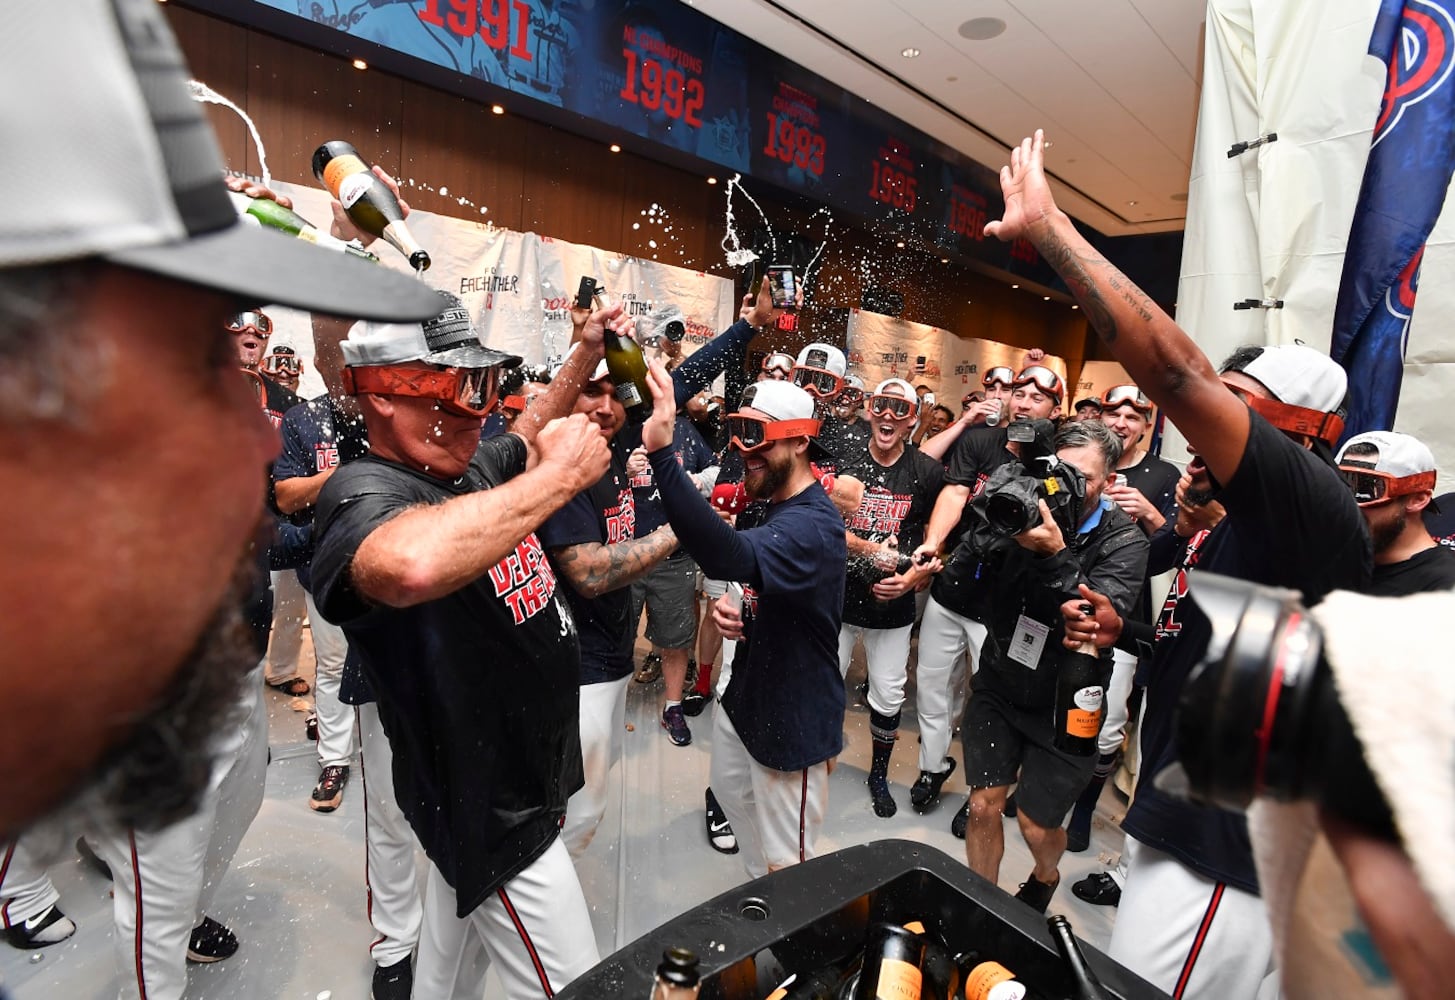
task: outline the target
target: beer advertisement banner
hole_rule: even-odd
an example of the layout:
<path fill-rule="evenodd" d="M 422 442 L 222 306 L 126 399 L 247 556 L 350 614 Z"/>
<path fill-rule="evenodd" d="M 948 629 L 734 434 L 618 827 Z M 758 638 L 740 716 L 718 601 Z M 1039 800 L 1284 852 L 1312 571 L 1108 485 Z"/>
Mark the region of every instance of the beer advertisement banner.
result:
<path fill-rule="evenodd" d="M 662 318 L 681 318 L 686 330 L 681 349 L 688 355 L 735 320 L 737 311 L 733 281 L 659 262 L 636 259 L 594 248 L 416 210 L 409 218 L 410 230 L 431 254 L 434 263 L 423 279 L 428 285 L 455 293 L 469 309 L 482 340 L 490 346 L 519 355 L 532 364 L 554 363 L 564 355 L 572 333 L 569 309 L 582 276 L 590 275 L 604 284 L 611 302 L 623 302 L 644 335 L 658 330 Z M 323 383 L 313 364 L 314 348 L 308 314 L 276 307 L 268 309 L 276 328 L 269 347 L 291 346 L 306 362 L 299 390 L 306 398 L 323 394 Z M 290 197 L 298 214 L 319 224 L 331 218 L 330 196 L 323 190 L 276 182 L 274 188 Z M 379 240 L 371 249 L 381 257 L 381 265 L 408 272 L 408 262 L 389 245 Z"/>

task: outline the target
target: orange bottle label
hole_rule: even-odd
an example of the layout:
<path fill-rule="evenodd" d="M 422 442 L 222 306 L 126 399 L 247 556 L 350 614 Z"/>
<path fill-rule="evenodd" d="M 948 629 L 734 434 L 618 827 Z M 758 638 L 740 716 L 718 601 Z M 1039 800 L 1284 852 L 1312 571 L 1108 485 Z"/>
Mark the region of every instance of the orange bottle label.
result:
<path fill-rule="evenodd" d="M 787 988 L 780 986 L 773 991 L 765 1000 L 780 1000 L 787 995 Z"/>
<path fill-rule="evenodd" d="M 915 920 L 904 924 L 904 929 L 912 933 L 924 935 L 925 931 L 924 925 L 919 921 Z"/>
<path fill-rule="evenodd" d="M 368 167 L 359 157 L 352 155 L 342 155 L 333 158 L 323 169 L 325 187 L 337 197 L 342 181 L 346 178 L 355 174 L 368 171 Z"/>
<path fill-rule="evenodd" d="M 895 959 L 884 959 L 881 963 L 874 995 L 877 1000 L 921 1000 L 922 974 L 918 967 L 910 963 Z"/>
<path fill-rule="evenodd" d="M 966 1000 L 998 1000 L 1002 996 L 1010 996 L 1015 995 L 1013 991 L 996 989 L 1003 984 L 1014 984 L 1014 973 L 998 963 L 988 960 L 976 966 L 968 975 L 965 983 L 964 994 Z"/>
<path fill-rule="evenodd" d="M 1090 712 L 1079 709 L 1072 709 L 1067 713 L 1066 722 L 1067 734 L 1074 737 L 1093 738 L 1098 735 L 1101 727 L 1101 711 Z"/>

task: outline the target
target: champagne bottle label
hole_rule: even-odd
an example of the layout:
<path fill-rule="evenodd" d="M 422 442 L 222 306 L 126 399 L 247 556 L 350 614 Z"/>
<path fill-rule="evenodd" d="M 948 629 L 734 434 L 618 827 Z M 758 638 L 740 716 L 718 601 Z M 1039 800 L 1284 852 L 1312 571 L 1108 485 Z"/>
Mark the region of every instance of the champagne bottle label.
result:
<path fill-rule="evenodd" d="M 1023 984 L 1016 982 L 1012 972 L 996 962 L 988 961 L 976 966 L 968 975 L 965 983 L 964 994 L 966 1000 L 1021 1000 L 1025 995 L 1026 990 Z"/>
<path fill-rule="evenodd" d="M 920 1000 L 922 987 L 922 973 L 918 967 L 902 960 L 886 958 L 881 962 L 874 994 L 876 1000 Z"/>
<path fill-rule="evenodd" d="M 372 173 L 367 172 L 353 174 L 342 179 L 338 186 L 338 199 L 345 209 L 351 208 L 370 188 L 374 180 Z"/>
<path fill-rule="evenodd" d="M 371 174 L 368 167 L 357 155 L 343 154 L 332 158 L 323 168 L 323 184 L 342 199 L 340 190 L 342 183 L 346 178 L 360 174 Z"/>
<path fill-rule="evenodd" d="M 1099 733 L 1102 719 L 1103 689 L 1098 686 L 1089 686 L 1078 689 L 1073 699 L 1075 706 L 1067 712 L 1066 727 L 1067 733 L 1072 736 L 1086 738 L 1095 738 Z"/>
<path fill-rule="evenodd" d="M 626 407 L 639 406 L 643 401 L 642 397 L 635 384 L 631 382 L 623 382 L 616 385 L 614 396 Z"/>

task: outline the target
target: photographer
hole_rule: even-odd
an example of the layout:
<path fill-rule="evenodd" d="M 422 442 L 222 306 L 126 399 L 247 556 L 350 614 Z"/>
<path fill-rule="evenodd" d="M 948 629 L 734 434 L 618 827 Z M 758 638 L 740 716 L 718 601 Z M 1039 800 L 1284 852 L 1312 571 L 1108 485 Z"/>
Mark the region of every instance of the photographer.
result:
<path fill-rule="evenodd" d="M 1331 444 L 1340 434 L 1347 376 L 1330 358 L 1301 344 L 1241 349 L 1217 372 L 1187 334 L 1087 242 L 1055 203 L 1044 173 L 1042 134 L 1016 148 L 1000 176 L 1007 211 L 985 231 L 1004 240 L 1027 238 L 1064 279 L 1117 362 L 1190 440 L 1192 490 L 1222 502 L 1228 514 L 1200 543 L 1198 569 L 1299 590 L 1313 603 L 1338 586 L 1359 590 L 1370 577 L 1368 530 L 1333 467 Z M 1108 954 L 1159 987 L 1182 996 L 1239 1000 L 1257 995 L 1273 971 L 1272 941 L 1262 903 L 1244 816 L 1191 804 L 1157 788 L 1153 779 L 1174 760 L 1172 729 L 1183 683 L 1199 661 L 1211 631 L 1206 617 L 1185 600 L 1182 579 L 1162 610 L 1143 720 L 1141 774 L 1126 820 L 1128 876 Z"/>
<path fill-rule="evenodd" d="M 1053 513 L 1042 486 L 1038 522 L 989 552 L 969 553 L 964 550 L 981 544 L 981 531 L 973 531 L 962 543 L 954 558 L 981 558 L 996 585 L 990 598 L 980 667 L 966 713 L 962 737 L 970 796 L 966 849 L 970 868 L 996 882 L 1004 849 L 1002 819 L 1009 784 L 1018 780 L 1018 821 L 1036 863 L 1016 897 L 1043 913 L 1061 879 L 1057 865 L 1067 841 L 1060 824 L 1091 776 L 1096 756 L 1073 756 L 1054 747 L 1053 706 L 1060 660 L 1061 604 L 1086 584 L 1109 596 L 1120 612 L 1131 611 L 1141 590 L 1148 541 L 1132 520 L 1104 495 L 1107 479 L 1120 456 L 1121 444 L 1111 430 L 1098 422 L 1072 422 L 1055 435 L 1055 455 L 1063 470 L 1050 470 L 1065 487 L 1051 497 L 1058 507 Z M 1104 689 L 1112 669 L 1106 656 L 1100 681 Z M 1072 491 L 1078 485 L 1085 491 L 1078 504 Z M 1005 474 L 1000 472 L 986 487 L 988 493 Z"/>

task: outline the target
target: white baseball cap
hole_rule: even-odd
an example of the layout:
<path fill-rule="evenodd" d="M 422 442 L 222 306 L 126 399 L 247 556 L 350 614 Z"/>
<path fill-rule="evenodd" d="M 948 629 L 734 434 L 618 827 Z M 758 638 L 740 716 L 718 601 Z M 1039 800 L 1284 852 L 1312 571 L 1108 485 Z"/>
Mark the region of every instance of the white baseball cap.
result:
<path fill-rule="evenodd" d="M 393 321 L 420 321 L 440 311 L 435 293 L 415 279 L 360 259 L 326 250 L 265 227 L 242 225 L 222 178 L 223 166 L 215 134 L 186 88 L 187 68 L 161 9 L 155 0 L 71 0 L 7 5 L 0 87 L 8 96 L 2 113 L 6 148 L 0 159 L 0 188 L 13 193 L 0 224 L 0 269 L 98 257 L 124 266 L 232 294 L 259 305 L 274 303 L 330 314 Z"/>
<path fill-rule="evenodd" d="M 457 297 L 447 291 L 437 291 L 436 306 L 444 306 L 435 316 L 421 324 L 395 324 L 364 321 L 355 324 L 340 345 L 346 367 L 385 365 L 417 360 L 460 368 L 517 367 L 522 359 L 518 356 L 486 347 L 479 340 L 466 309 Z"/>
<path fill-rule="evenodd" d="M 815 420 L 815 400 L 807 391 L 789 382 L 770 379 L 751 383 L 744 389 L 738 409 L 753 409 L 773 421 L 804 420 Z M 811 460 L 824 459 L 836 461 L 837 457 L 817 440 L 816 435 L 809 435 L 809 456 Z"/>
<path fill-rule="evenodd" d="M 847 363 L 843 351 L 832 345 L 825 343 L 810 343 L 799 352 L 795 366 L 827 371 L 842 378 L 846 375 Z"/>
<path fill-rule="evenodd" d="M 1350 438 L 1339 450 L 1336 463 L 1343 464 L 1348 451 L 1355 445 L 1369 445 L 1375 449 L 1375 456 L 1370 456 L 1366 454 L 1351 456 L 1351 460 L 1363 464 L 1374 458 L 1372 469 L 1397 478 L 1437 471 L 1434 455 L 1426 445 L 1413 436 L 1393 431 L 1372 431 L 1362 433 Z"/>
<path fill-rule="evenodd" d="M 916 391 L 912 384 L 902 378 L 890 378 L 884 380 L 877 385 L 873 394 L 878 395 L 886 394 L 887 389 L 896 388 L 900 390 L 897 394 L 911 400 L 916 400 Z"/>
<path fill-rule="evenodd" d="M 1324 353 L 1302 344 L 1268 345 L 1256 357 L 1242 365 L 1224 370 L 1240 371 L 1261 383 L 1280 402 L 1326 413 L 1342 412 L 1348 383 L 1346 370 Z"/>

